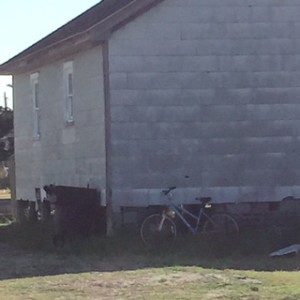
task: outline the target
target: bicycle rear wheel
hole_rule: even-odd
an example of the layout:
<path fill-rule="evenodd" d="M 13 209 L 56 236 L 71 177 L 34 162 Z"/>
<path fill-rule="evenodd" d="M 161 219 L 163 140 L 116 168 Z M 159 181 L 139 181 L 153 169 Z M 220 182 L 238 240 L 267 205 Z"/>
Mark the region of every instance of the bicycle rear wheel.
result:
<path fill-rule="evenodd" d="M 237 223 L 234 218 L 229 215 L 225 214 L 217 213 L 208 217 L 203 226 L 203 234 L 207 235 L 208 236 L 219 238 L 234 238 L 238 237 L 239 233 L 239 227 Z"/>
<path fill-rule="evenodd" d="M 159 247 L 165 244 L 169 244 L 169 243 L 173 242 L 176 237 L 176 226 L 174 222 L 170 218 L 166 216 L 162 216 L 161 214 L 154 214 L 147 217 L 142 223 L 140 231 L 141 237 L 145 245 L 149 247 Z"/>

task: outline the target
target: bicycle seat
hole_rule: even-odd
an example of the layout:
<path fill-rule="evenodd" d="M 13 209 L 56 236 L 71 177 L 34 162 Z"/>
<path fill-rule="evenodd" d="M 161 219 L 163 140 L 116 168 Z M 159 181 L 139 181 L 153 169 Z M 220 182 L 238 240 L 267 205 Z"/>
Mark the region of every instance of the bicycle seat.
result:
<path fill-rule="evenodd" d="M 199 201 L 203 204 L 209 203 L 212 199 L 211 197 L 198 197 L 200 198 L 195 198 L 195 200 Z"/>

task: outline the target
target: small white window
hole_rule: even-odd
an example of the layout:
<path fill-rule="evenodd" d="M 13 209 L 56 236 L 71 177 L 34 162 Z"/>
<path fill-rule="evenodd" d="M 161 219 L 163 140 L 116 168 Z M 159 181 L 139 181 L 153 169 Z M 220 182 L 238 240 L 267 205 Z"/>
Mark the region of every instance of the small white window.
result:
<path fill-rule="evenodd" d="M 73 90 L 73 63 L 74 62 L 70 61 L 64 64 L 64 115 L 65 121 L 67 124 L 71 124 L 74 122 L 73 109 L 73 97 L 74 99 Z"/>
<path fill-rule="evenodd" d="M 39 139 L 40 137 L 40 118 L 39 99 L 39 73 L 35 73 L 30 76 L 31 85 L 31 94 L 33 109 L 33 138 L 35 139 Z"/>

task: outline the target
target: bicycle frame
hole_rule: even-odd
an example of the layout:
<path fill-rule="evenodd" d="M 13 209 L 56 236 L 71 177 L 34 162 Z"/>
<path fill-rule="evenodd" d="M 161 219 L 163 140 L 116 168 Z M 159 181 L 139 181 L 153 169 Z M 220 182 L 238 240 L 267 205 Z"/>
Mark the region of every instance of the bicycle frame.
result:
<path fill-rule="evenodd" d="M 168 211 L 173 210 L 175 213 L 182 221 L 188 228 L 192 233 L 195 233 L 199 231 L 200 222 L 203 216 L 207 218 L 209 218 L 209 217 L 204 211 L 204 205 L 203 207 L 200 203 L 200 209 L 198 215 L 196 215 L 192 213 L 188 210 L 182 206 L 180 206 L 174 203 L 170 200 L 170 202 L 168 205 Z M 193 227 L 184 216 L 183 213 L 186 214 L 195 220 L 196 220 L 196 225 L 197 226 Z"/>
<path fill-rule="evenodd" d="M 232 239 L 233 236 L 237 237 L 239 230 L 237 222 L 229 215 L 225 213 L 221 213 L 207 212 L 207 208 L 211 206 L 209 204 L 211 197 L 207 197 L 195 198 L 201 201 L 198 207 L 199 211 L 198 214 L 188 207 L 184 207 L 181 203 L 177 204 L 173 199 L 171 191 L 177 188 L 175 187 L 171 187 L 161 192 L 161 196 L 167 200 L 167 202 L 163 201 L 165 206 L 161 213 L 156 212 L 149 215 L 145 218 L 141 225 L 140 232 L 142 240 L 146 246 L 156 246 L 165 241 L 172 242 L 177 236 L 176 222 L 171 219 L 177 216 L 189 230 L 194 234 L 202 230 L 203 229 L 205 234 L 217 237 L 226 235 Z"/>

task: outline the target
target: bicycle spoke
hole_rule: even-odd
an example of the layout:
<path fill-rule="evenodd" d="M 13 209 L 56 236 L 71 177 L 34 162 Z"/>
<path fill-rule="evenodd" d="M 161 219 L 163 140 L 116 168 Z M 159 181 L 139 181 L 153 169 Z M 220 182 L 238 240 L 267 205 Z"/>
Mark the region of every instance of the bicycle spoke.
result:
<path fill-rule="evenodd" d="M 220 237 L 229 237 L 234 238 L 232 237 L 237 237 L 239 233 L 239 229 L 237 224 L 235 220 L 229 215 L 225 214 L 214 214 L 208 218 L 205 223 L 203 227 L 203 233 L 206 235 L 222 238 Z"/>
<path fill-rule="evenodd" d="M 173 221 L 169 217 L 163 216 L 159 214 L 155 214 L 147 217 L 144 221 L 141 227 L 141 237 L 145 245 L 151 247 L 157 247 L 167 243 L 173 242 L 176 237 L 176 227 Z"/>

